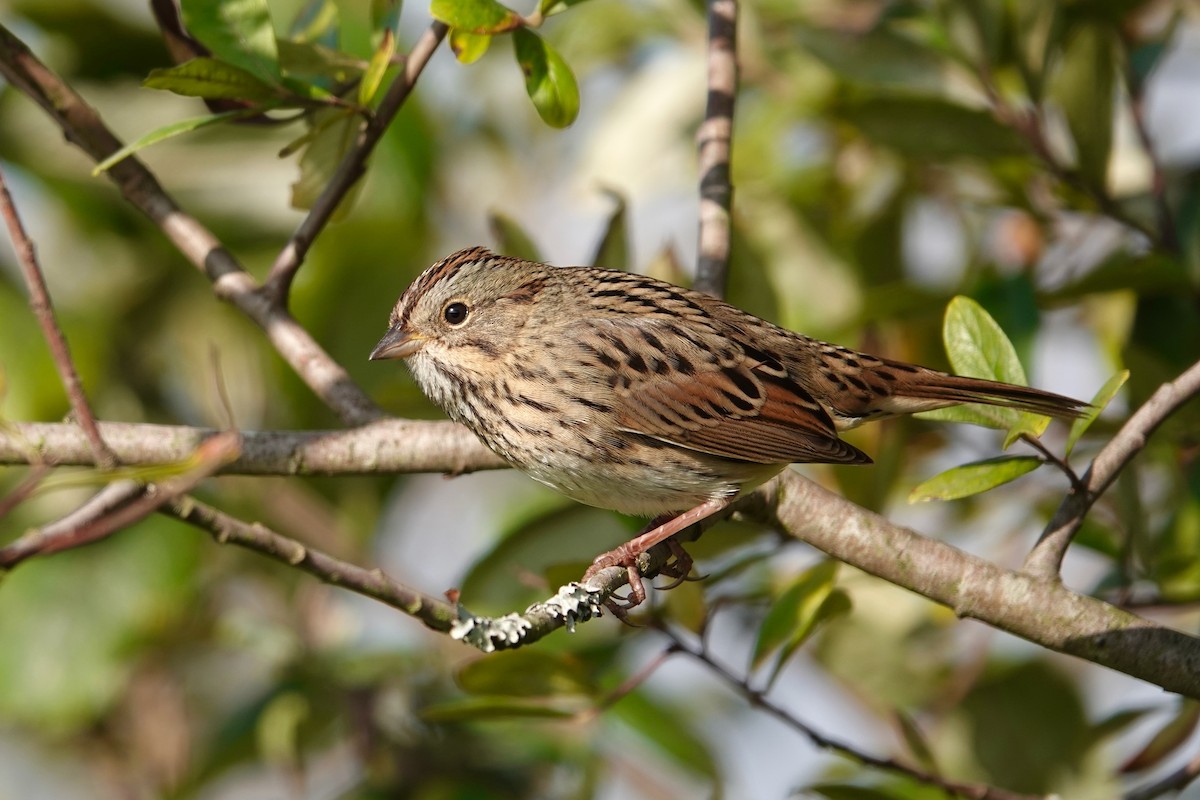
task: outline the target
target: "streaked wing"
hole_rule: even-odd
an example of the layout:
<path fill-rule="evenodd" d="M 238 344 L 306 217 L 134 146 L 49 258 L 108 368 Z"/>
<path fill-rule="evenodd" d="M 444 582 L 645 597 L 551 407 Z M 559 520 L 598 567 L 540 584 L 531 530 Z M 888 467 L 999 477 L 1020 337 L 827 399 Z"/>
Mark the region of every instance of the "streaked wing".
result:
<path fill-rule="evenodd" d="M 613 408 L 623 429 L 694 450 L 728 458 L 766 464 L 802 462 L 817 463 L 869 463 L 870 457 L 838 438 L 833 422 L 814 398 L 789 378 L 783 367 L 772 358 L 711 331 L 682 328 L 669 319 L 648 315 L 593 321 L 583 343 L 612 374 Z"/>

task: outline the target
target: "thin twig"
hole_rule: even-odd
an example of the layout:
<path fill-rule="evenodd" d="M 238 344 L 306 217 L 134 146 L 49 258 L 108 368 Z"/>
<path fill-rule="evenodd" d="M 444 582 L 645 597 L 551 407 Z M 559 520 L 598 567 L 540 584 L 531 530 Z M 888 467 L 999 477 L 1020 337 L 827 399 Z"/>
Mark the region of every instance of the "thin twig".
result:
<path fill-rule="evenodd" d="M 49 467 L 43 462 L 32 466 L 28 473 L 21 482 L 8 494 L 0 498 L 0 518 L 4 517 L 33 493 L 49 473 Z"/>
<path fill-rule="evenodd" d="M 1166 418 L 1186 402 L 1200 393 L 1200 362 L 1196 362 L 1176 379 L 1159 387 L 1097 455 L 1080 480 L 1082 486 L 1065 497 L 1024 562 L 1023 571 L 1035 577 L 1048 580 L 1057 578 L 1065 553 L 1091 507 L 1108 488 L 1122 470 L 1145 446 L 1149 437 Z"/>
<path fill-rule="evenodd" d="M 204 225 L 182 211 L 149 170 L 133 155 L 112 166 L 106 173 L 129 202 L 152 220 L 184 256 L 209 278 L 217 296 L 235 306 L 262 329 L 273 346 L 321 400 L 348 424 L 360 424 L 384 417 L 383 413 L 354 382 L 344 368 L 330 357 L 312 337 L 280 304 L 272 302 L 262 287 Z M 21 40 L 0 24 L 0 76 L 37 103 L 52 118 L 68 139 L 98 163 L 123 147 L 92 107 L 56 74 L 42 63 Z"/>
<path fill-rule="evenodd" d="M 119 480 L 109 484 L 80 508 L 56 522 L 31 531 L 0 549 L 0 569 L 10 569 L 28 558 L 47 555 L 96 542 L 142 519 L 173 498 L 190 491 L 203 480 L 216 472 L 221 465 L 236 456 L 239 440 L 237 433 L 227 432 L 206 440 L 195 452 L 196 465 L 183 474 L 149 485 L 131 480 Z"/>
<path fill-rule="evenodd" d="M 1055 466 L 1067 477 L 1071 484 L 1073 490 L 1078 491 L 1083 487 L 1078 475 L 1068 462 L 1051 451 L 1039 438 L 1028 433 L 1021 433 L 1020 439 L 1039 452 L 1045 461 Z"/>
<path fill-rule="evenodd" d="M 276 259 L 265 283 L 266 290 L 276 304 L 285 305 L 293 280 L 314 240 L 329 221 L 346 194 L 364 174 L 366 161 L 411 92 L 419 76 L 448 31 L 443 23 L 435 20 L 414 46 L 405 60 L 403 73 L 393 81 L 379 106 L 341 162 L 330 181 Z"/>
<path fill-rule="evenodd" d="M 4 217 L 30 296 L 30 306 L 41 327 L 73 411 L 75 421 L 82 427 L 91 448 L 94 463 L 101 468 L 110 469 L 118 463 L 115 455 L 102 438 L 78 373 L 71 357 L 67 340 L 57 322 L 49 292 L 34 247 L 24 228 L 10 193 L 2 170 L 0 170 L 0 213 Z"/>
<path fill-rule="evenodd" d="M 715 675 L 734 688 L 752 705 L 764 711 L 807 738 L 817 748 L 830 751 L 875 769 L 904 776 L 960 797 L 976 800 L 1034 800 L 1033 796 L 1016 793 L 996 787 L 951 781 L 909 766 L 892 759 L 869 755 L 849 745 L 819 733 L 812 727 L 766 697 L 765 693 L 750 686 L 747 679 L 738 676 L 715 660 L 705 649 L 693 645 L 665 626 L 662 630 L 672 641 L 672 651 L 687 655 L 703 664 Z"/>
<path fill-rule="evenodd" d="M 1153 800 L 1170 792 L 1180 791 L 1200 778 L 1200 754 L 1178 769 L 1151 784 L 1138 789 L 1132 790 L 1124 795 L 1124 800 Z"/>
<path fill-rule="evenodd" d="M 173 499 L 163 505 L 160 511 L 209 532 L 218 543 L 242 547 L 304 571 L 327 583 L 370 597 L 419 619 L 431 629 L 448 632 L 459 614 L 455 606 L 412 589 L 388 577 L 379 569 L 369 570 L 340 560 L 271 530 L 258 523 L 246 523 L 186 495 Z"/>
<path fill-rule="evenodd" d="M 718 297 L 723 297 L 731 253 L 732 227 L 731 209 L 733 193 L 730 164 L 734 112 L 737 87 L 736 35 L 737 31 L 737 0 L 708 0 L 708 88 L 705 118 L 698 131 L 699 181 L 700 200 L 697 271 L 694 283 L 695 288 Z"/>

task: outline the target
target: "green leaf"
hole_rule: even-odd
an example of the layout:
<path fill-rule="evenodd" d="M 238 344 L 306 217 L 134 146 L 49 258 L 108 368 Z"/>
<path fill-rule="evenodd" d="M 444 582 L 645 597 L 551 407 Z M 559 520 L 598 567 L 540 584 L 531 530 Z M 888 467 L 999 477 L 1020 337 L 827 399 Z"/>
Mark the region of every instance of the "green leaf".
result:
<path fill-rule="evenodd" d="M 543 261 L 539 249 L 527 232 L 514 220 L 500 212 L 494 211 L 488 214 L 488 226 L 495 241 L 498 249 L 501 253 L 537 262 Z"/>
<path fill-rule="evenodd" d="M 473 695 L 519 697 L 553 697 L 569 694 L 591 695 L 596 688 L 588 676 L 587 665 L 577 657 L 569 653 L 526 648 L 519 650 L 497 653 L 487 658 L 468 662 L 457 674 L 456 679 L 461 689 Z"/>
<path fill-rule="evenodd" d="M 1093 186 L 1104 188 L 1107 184 L 1108 165 L 1113 138 L 1113 112 L 1117 63 L 1114 35 L 1108 24 L 1098 20 L 1079 24 L 1066 42 L 1062 58 L 1062 65 L 1051 85 L 1051 94 L 1062 108 L 1076 146 L 1079 169 Z"/>
<path fill-rule="evenodd" d="M 539 115 L 548 125 L 558 128 L 566 128 L 576 119 L 579 109 L 579 96 L 577 83 L 571 69 L 557 52 L 540 37 L 527 29 L 521 28 L 513 32 L 514 47 L 517 60 L 525 76 L 527 91 Z"/>
<path fill-rule="evenodd" d="M 469 64 L 478 60 L 488 49 L 493 37 L 489 35 L 476 34 L 456 28 L 450 30 L 449 42 L 456 59 L 463 64 Z"/>
<path fill-rule="evenodd" d="M 269 763 L 276 765 L 296 765 L 300 758 L 300 727 L 311 715 L 311 707 L 305 696 L 299 692 L 284 692 L 272 699 L 263 710 L 257 722 L 256 735 L 259 754 Z"/>
<path fill-rule="evenodd" d="M 911 91 L 915 89 L 935 90 L 944 83 L 944 60 L 933 50 L 880 25 L 866 32 L 841 33 L 826 26 L 816 27 L 800 25 L 795 27 L 795 36 L 800 46 L 823 63 L 840 78 L 863 85 L 901 88 Z"/>
<path fill-rule="evenodd" d="M 647 693 L 639 689 L 628 694 L 613 706 L 611 711 L 635 732 L 691 773 L 711 779 L 715 785 L 720 785 L 719 764 L 705 739 L 697 735 L 689 721 L 688 713 L 693 707 L 671 706 L 664 700 L 650 697 Z"/>
<path fill-rule="evenodd" d="M 430 10 L 433 17 L 453 28 L 476 34 L 495 34 L 519 29 L 522 24 L 521 16 L 495 0 L 432 0 Z"/>
<path fill-rule="evenodd" d="M 568 719 L 576 715 L 576 711 L 535 701 L 521 700 L 505 697 L 474 697 L 464 699 L 432 704 L 421 709 L 420 718 L 429 723 L 447 723 L 467 721 L 539 718 L 542 719 Z"/>
<path fill-rule="evenodd" d="M 981 493 L 1009 482 L 1036 469 L 1043 462 L 1036 456 L 1002 456 L 958 466 L 941 473 L 921 483 L 910 492 L 908 499 L 909 503 L 957 499 Z"/>
<path fill-rule="evenodd" d="M 254 102 L 262 102 L 282 99 L 287 94 L 279 85 L 265 82 L 238 66 L 216 59 L 202 57 L 190 60 L 174 67 L 152 70 L 142 84 L 148 88 L 165 90 L 185 96 L 213 99 L 236 99 Z"/>
<path fill-rule="evenodd" d="M 1027 384 L 1025 373 L 1012 344 L 1000 327 L 981 305 L 970 298 L 958 295 L 948 304 L 943 325 L 943 338 L 948 357 L 956 373 L 961 375 L 999 381 L 1023 386 Z M 1041 432 L 1046 424 L 1044 417 L 993 406 L 968 405 L 920 414 L 922 418 L 971 422 L 993 427 Z"/>
<path fill-rule="evenodd" d="M 219 113 L 211 115 L 179 121 L 147 133 L 114 153 L 95 166 L 92 172 L 93 176 L 97 175 L 141 149 L 177 135 L 212 125 L 223 121 L 256 116 L 262 112 L 262 108 L 254 108 Z"/>
<path fill-rule="evenodd" d="M 347 83 L 361 76 L 364 72 L 361 60 L 317 43 L 280 39 L 277 43 L 279 48 L 281 67 L 288 75 L 317 79 L 324 79 L 331 82 Z"/>
<path fill-rule="evenodd" d="M 843 106 L 839 114 L 849 124 L 861 130 L 867 138 L 913 158 L 938 159 L 958 157 L 998 158 L 1026 154 L 1027 148 L 1015 132 L 1000 124 L 989 112 L 969 108 L 936 98 L 872 97 Z"/>
<path fill-rule="evenodd" d="M 752 669 L 758 669 L 770 654 L 778 650 L 778 655 L 769 680 L 773 682 L 792 655 L 815 631 L 822 622 L 850 609 L 849 597 L 835 588 L 839 561 L 828 560 L 818 564 L 800 575 L 786 591 L 773 604 L 760 627 L 752 659 Z"/>
<path fill-rule="evenodd" d="M 186 27 L 193 36 L 209 48 L 217 59 L 233 64 L 269 83 L 277 81 L 281 77 L 274 31 L 268 7 L 267 0 L 182 0 L 181 6 Z"/>
<path fill-rule="evenodd" d="M 1069 431 L 1064 450 L 1066 455 L 1070 454 L 1080 438 L 1084 434 L 1129 378 L 1130 374 L 1129 370 L 1121 370 L 1109 379 L 1094 396 L 1089 407 L 1084 410 L 1083 416 L 1074 420 Z"/>
<path fill-rule="evenodd" d="M 614 201 L 615 207 L 607 221 L 605 227 L 590 263 L 595 266 L 624 271 L 629 269 L 629 248 L 626 218 L 626 202 L 623 196 L 617 191 L 605 188 L 603 191 Z"/>
<path fill-rule="evenodd" d="M 584 1 L 585 0 L 540 0 L 538 11 L 543 17 L 546 17 L 566 11 L 567 9 Z"/>
<path fill-rule="evenodd" d="M 361 106 L 368 106 L 371 102 L 383 81 L 386 72 L 396 51 L 396 39 L 391 30 L 386 30 L 378 47 L 373 54 L 366 71 L 359 86 L 358 101 Z"/>
<path fill-rule="evenodd" d="M 310 116 L 309 123 L 317 132 L 305 146 L 300 159 L 300 175 L 291 187 L 291 206 L 298 209 L 310 209 L 328 184 L 346 152 L 352 145 L 360 129 L 360 119 L 352 109 L 324 109 Z M 342 200 L 333 218 L 337 220 L 343 217 L 353 205 L 353 201 L 362 185 L 360 180 Z"/>
<path fill-rule="evenodd" d="M 403 5 L 401 0 L 370 0 L 370 15 L 372 28 L 381 38 L 383 33 L 390 32 L 394 35 L 397 30 Z"/>

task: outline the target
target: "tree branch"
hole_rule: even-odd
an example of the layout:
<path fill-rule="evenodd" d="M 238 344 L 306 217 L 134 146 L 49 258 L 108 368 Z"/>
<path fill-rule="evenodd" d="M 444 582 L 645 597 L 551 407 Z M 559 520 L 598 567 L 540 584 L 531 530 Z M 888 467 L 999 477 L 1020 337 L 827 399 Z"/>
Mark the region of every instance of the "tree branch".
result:
<path fill-rule="evenodd" d="M 361 132 L 342 160 L 333 176 L 314 204 L 311 210 L 275 260 L 265 284 L 266 290 L 275 303 L 285 307 L 292 282 L 314 240 L 330 219 L 344 196 L 364 174 L 366 161 L 407 98 L 428 61 L 449 30 L 442 22 L 434 21 L 407 56 L 403 73 L 393 81 L 374 115 Z"/>
<path fill-rule="evenodd" d="M 1200 698 L 1200 640 L 1092 598 L 1072 592 L 1059 582 L 1007 569 L 890 522 L 805 479 L 789 470 L 751 495 L 737 508 L 750 518 L 774 524 L 791 535 L 848 564 L 951 608 L 959 617 L 972 618 L 1052 650 L 1080 657 L 1189 697 Z"/>
<path fill-rule="evenodd" d="M 1149 437 L 1166 418 L 1186 402 L 1200 393 L 1200 362 L 1196 362 L 1173 381 L 1163 384 L 1129 419 L 1121 429 L 1098 454 L 1080 480 L 1079 488 L 1072 490 L 1063 500 L 1025 561 L 1023 571 L 1041 580 L 1056 580 L 1066 551 L 1093 504 L 1106 491 L 1122 470 L 1145 446 Z"/>
<path fill-rule="evenodd" d="M 733 190 L 731 182 L 730 161 L 737 80 L 736 36 L 737 28 L 737 0 L 708 0 L 708 89 L 705 118 L 698 131 L 700 210 L 697 271 L 693 287 L 717 297 L 723 296 L 730 261 L 732 230 L 731 211 Z"/>
<path fill-rule="evenodd" d="M 466 429 L 450 422 L 390 419 L 347 430 L 242 432 L 243 442 L 239 457 L 222 467 L 221 474 L 288 475 L 334 475 L 436 472 L 455 474 L 508 466 Z M 217 434 L 215 429 L 132 423 L 100 423 L 98 429 L 126 467 L 155 466 L 185 461 L 203 441 Z M 62 423 L 11 423 L 0 427 L 0 464 L 36 464 L 43 460 L 61 466 L 92 466 L 87 440 L 76 426 Z"/>
<path fill-rule="evenodd" d="M 107 173 L 126 199 L 155 223 L 180 252 L 209 278 L 217 296 L 238 308 L 264 331 L 274 347 L 317 395 L 348 424 L 360 424 L 381 418 L 383 413 L 282 305 L 273 302 L 257 282 L 199 221 L 180 210 L 150 171 L 133 155 L 114 165 Z M 104 124 L 97 112 L 57 75 L 36 58 L 23 42 L 0 24 L 0 75 L 43 108 L 63 131 L 67 139 L 98 163 L 120 149 L 121 143 Z"/>
<path fill-rule="evenodd" d="M 116 456 L 107 446 L 101 436 L 77 370 L 72 360 L 66 338 L 58 324 L 44 276 L 37 259 L 34 245 L 28 236 L 18 214 L 7 186 L 3 172 L 0 170 L 0 213 L 4 217 L 30 296 L 30 306 L 41 327 L 73 411 L 75 419 L 87 438 L 94 463 L 106 469 L 117 465 Z"/>

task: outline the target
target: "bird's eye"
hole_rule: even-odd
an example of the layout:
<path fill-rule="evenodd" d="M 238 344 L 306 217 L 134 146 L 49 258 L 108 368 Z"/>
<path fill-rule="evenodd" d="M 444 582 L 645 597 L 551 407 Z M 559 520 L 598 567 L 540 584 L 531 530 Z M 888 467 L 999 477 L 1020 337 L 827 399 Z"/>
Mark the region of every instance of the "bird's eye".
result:
<path fill-rule="evenodd" d="M 469 312 L 469 308 L 464 302 L 458 301 L 454 301 L 447 304 L 443 310 L 443 317 L 446 322 L 453 326 L 458 326 L 463 324 L 467 319 Z"/>

